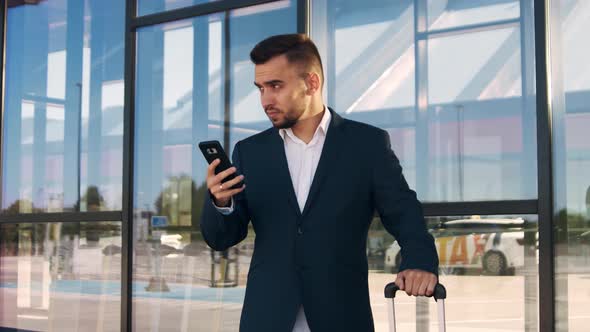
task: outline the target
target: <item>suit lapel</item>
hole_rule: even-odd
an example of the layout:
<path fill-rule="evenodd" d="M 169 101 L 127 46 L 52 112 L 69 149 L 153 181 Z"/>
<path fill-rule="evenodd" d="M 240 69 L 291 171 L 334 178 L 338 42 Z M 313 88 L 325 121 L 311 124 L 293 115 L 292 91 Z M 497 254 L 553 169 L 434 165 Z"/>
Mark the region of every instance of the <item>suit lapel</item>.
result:
<path fill-rule="evenodd" d="M 284 142 L 280 136 L 278 130 L 274 129 L 273 132 L 270 144 L 270 156 L 275 156 L 268 162 L 276 163 L 277 174 L 275 174 L 278 188 L 285 188 L 285 194 L 291 206 L 295 209 L 297 216 L 301 216 L 301 212 L 297 201 L 291 177 L 289 172 L 287 159 L 285 153 Z M 271 173 L 269 176 L 273 176 Z"/>
<path fill-rule="evenodd" d="M 341 137 L 342 133 L 341 122 L 342 124 L 343 119 L 331 109 L 329 109 L 332 117 L 328 129 L 327 134 L 316 171 L 312 183 L 302 214 L 304 217 L 313 204 L 323 182 L 332 169 L 338 165 L 338 158 L 340 155 L 340 150 L 342 143 Z"/>

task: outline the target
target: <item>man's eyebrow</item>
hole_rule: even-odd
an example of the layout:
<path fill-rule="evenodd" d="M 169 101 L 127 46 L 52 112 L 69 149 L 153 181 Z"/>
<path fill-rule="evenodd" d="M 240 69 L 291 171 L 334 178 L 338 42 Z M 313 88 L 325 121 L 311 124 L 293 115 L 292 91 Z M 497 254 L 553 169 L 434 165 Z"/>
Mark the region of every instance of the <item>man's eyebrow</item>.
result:
<path fill-rule="evenodd" d="M 269 80 L 271 81 L 266 81 L 261 84 L 266 86 L 278 84 L 285 83 L 281 80 Z M 262 86 L 259 83 L 255 82 L 254 81 L 254 85 L 259 88 Z"/>

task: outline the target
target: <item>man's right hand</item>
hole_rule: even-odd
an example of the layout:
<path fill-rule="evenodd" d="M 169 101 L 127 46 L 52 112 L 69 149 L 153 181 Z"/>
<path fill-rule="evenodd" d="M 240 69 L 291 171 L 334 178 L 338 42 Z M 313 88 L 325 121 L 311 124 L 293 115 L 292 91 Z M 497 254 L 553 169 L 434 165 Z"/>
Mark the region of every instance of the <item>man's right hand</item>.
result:
<path fill-rule="evenodd" d="M 233 196 L 241 192 L 246 188 L 244 183 L 240 188 L 234 189 L 230 189 L 236 184 L 240 183 L 245 178 L 242 174 L 229 181 L 223 182 L 224 179 L 236 172 L 236 168 L 232 167 L 216 175 L 215 173 L 215 169 L 220 162 L 220 159 L 216 159 L 207 167 L 207 176 L 206 180 L 208 189 L 213 196 L 215 205 L 219 207 L 226 207 L 230 205 L 232 196 Z"/>

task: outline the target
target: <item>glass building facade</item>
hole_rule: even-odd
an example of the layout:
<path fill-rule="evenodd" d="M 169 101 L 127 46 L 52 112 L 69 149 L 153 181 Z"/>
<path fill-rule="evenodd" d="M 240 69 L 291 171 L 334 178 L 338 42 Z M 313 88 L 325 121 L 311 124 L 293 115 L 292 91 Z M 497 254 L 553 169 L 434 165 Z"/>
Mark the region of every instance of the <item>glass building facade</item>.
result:
<path fill-rule="evenodd" d="M 244 241 L 224 252 L 213 251 L 205 244 L 198 225 L 206 190 L 205 177 L 206 163 L 197 147 L 199 140 L 219 140 L 230 154 L 236 142 L 271 126 L 261 108 L 249 52 L 258 41 L 275 34 L 305 32 L 316 42 L 323 59 L 326 82 L 324 89 L 325 103 L 342 116 L 387 130 L 407 180 L 422 201 L 429 230 L 435 238 L 440 260 L 440 280 L 447 288 L 446 319 L 450 331 L 586 331 L 590 323 L 590 143 L 590 62 L 590 44 L 583 41 L 590 28 L 590 2 L 579 0 L 125 0 L 1 0 L 0 5 L 1 67 L 0 194 L 0 331 L 237 331 L 255 235 L 252 229 Z M 375 217 L 368 234 L 369 288 L 376 331 L 386 331 L 388 322 L 382 286 L 394 280 L 400 258 L 398 244 Z M 396 302 L 399 329 L 425 331 L 437 329 L 436 306 L 430 299 L 399 297 Z"/>

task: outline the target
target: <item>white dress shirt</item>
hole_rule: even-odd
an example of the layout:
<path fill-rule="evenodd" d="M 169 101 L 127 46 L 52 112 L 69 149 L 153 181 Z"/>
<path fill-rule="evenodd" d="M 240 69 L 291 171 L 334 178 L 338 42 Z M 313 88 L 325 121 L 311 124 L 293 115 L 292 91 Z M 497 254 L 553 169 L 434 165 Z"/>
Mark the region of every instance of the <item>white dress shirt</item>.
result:
<path fill-rule="evenodd" d="M 310 189 L 319 161 L 324 144 L 331 117 L 330 111 L 324 106 L 324 114 L 313 136 L 311 141 L 307 144 L 297 137 L 290 128 L 286 129 L 280 129 L 279 133 L 284 142 L 284 146 L 290 175 L 300 210 L 303 211 Z M 302 305 L 299 310 L 293 330 L 293 332 L 310 332 Z M 233 212 L 233 199 L 229 208 L 223 208 L 217 207 L 220 212 L 227 214 Z"/>
<path fill-rule="evenodd" d="M 307 144 L 293 134 L 292 129 L 281 129 L 279 132 L 284 142 L 285 151 L 287 159 L 289 171 L 300 210 L 303 211 L 319 161 L 325 140 L 331 117 L 330 111 L 324 108 L 324 114 L 320 123 L 313 136 L 312 140 Z M 310 332 L 303 308 L 303 306 L 301 306 L 292 332 Z"/>

